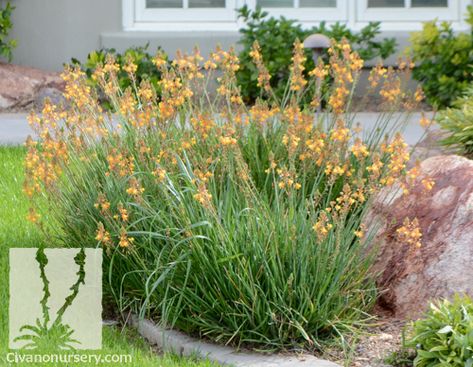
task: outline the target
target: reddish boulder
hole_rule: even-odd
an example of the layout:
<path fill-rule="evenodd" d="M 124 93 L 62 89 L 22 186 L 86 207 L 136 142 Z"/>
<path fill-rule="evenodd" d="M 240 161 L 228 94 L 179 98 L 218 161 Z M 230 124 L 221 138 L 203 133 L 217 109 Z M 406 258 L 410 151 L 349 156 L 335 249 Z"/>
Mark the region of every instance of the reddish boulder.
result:
<path fill-rule="evenodd" d="M 41 105 L 42 103 L 41 96 L 47 94 L 53 94 L 58 95 L 64 88 L 64 83 L 59 74 L 60 73 L 49 72 L 27 67 L 9 64 L 0 63 L 0 110 L 11 110 L 28 108 L 36 104 Z"/>
<path fill-rule="evenodd" d="M 378 285 L 385 290 L 380 299 L 380 305 L 390 310 L 396 317 L 417 317 L 428 305 L 429 301 L 438 298 L 451 297 L 455 292 L 473 295 L 473 161 L 454 155 L 440 155 L 421 162 L 420 175 L 409 194 L 403 195 L 399 187 L 386 188 L 376 198 L 366 220 L 376 232 L 374 243 L 380 247 L 374 269 L 379 274 Z M 412 222 L 416 217 L 422 234 L 420 248 L 404 242 L 399 230 L 407 216 Z M 427 191 L 422 179 L 434 179 L 435 184 L 432 190 Z"/>

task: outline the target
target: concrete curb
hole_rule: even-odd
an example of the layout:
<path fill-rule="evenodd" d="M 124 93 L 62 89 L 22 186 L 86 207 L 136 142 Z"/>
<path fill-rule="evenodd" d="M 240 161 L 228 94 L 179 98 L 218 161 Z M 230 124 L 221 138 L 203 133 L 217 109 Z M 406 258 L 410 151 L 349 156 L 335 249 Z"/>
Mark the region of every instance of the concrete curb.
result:
<path fill-rule="evenodd" d="M 148 320 L 140 320 L 136 317 L 132 317 L 131 324 L 136 327 L 140 335 L 147 339 L 149 343 L 156 345 L 165 352 L 171 352 L 181 356 L 196 356 L 204 359 L 206 358 L 222 365 L 241 367 L 340 367 L 339 365 L 332 362 L 320 359 L 308 354 L 298 355 L 266 355 L 249 352 L 238 352 L 234 349 L 230 347 L 213 344 L 196 339 L 174 330 L 167 330 L 160 327 Z"/>

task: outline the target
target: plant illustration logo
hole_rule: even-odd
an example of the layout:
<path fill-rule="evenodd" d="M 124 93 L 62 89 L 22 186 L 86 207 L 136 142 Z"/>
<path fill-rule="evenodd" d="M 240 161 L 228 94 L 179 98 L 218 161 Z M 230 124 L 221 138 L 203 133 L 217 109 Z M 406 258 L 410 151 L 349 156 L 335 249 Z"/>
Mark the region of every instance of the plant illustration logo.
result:
<path fill-rule="evenodd" d="M 102 249 L 48 249 L 42 248 L 10 248 L 10 292 L 9 315 L 9 349 L 39 350 L 59 350 L 100 349 L 102 336 L 101 304 L 102 292 Z"/>

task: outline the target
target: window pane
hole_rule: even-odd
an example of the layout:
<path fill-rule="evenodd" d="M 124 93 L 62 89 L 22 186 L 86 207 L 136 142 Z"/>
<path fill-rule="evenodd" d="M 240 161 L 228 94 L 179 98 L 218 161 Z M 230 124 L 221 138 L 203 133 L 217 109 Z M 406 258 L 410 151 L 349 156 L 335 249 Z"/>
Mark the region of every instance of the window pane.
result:
<path fill-rule="evenodd" d="M 336 7 L 336 0 L 300 0 L 299 6 L 302 7 Z"/>
<path fill-rule="evenodd" d="M 181 0 L 146 0 L 146 7 L 149 8 L 182 8 L 183 6 L 183 1 Z"/>
<path fill-rule="evenodd" d="M 293 7 L 293 0 L 258 0 L 258 5 L 262 7 Z"/>
<path fill-rule="evenodd" d="M 225 0 L 189 0 L 189 8 L 225 8 Z"/>
<path fill-rule="evenodd" d="M 404 0 L 369 0 L 368 3 L 368 7 L 373 8 L 378 8 L 383 7 L 381 8 L 388 7 L 402 7 L 406 6 Z"/>
<path fill-rule="evenodd" d="M 448 7 L 448 0 L 412 0 L 412 7 Z"/>

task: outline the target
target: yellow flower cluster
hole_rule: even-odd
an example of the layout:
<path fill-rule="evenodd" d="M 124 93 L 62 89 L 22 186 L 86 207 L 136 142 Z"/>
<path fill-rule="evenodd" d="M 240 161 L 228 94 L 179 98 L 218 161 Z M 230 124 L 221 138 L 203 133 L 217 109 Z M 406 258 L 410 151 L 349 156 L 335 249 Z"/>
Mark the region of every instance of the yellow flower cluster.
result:
<path fill-rule="evenodd" d="M 306 58 L 304 52 L 304 47 L 302 43 L 298 40 L 295 41 L 293 54 L 292 61 L 292 65 L 290 69 L 291 73 L 290 82 L 290 89 L 293 91 L 299 92 L 303 90 L 307 83 L 307 79 L 306 81 L 303 74 L 304 73 L 305 67 Z"/>
<path fill-rule="evenodd" d="M 105 246 L 109 246 L 111 243 L 112 242 L 110 233 L 109 232 L 105 230 L 104 224 L 101 222 L 99 222 L 98 225 L 97 232 L 96 230 L 96 235 L 95 239 L 100 243 Z"/>
<path fill-rule="evenodd" d="M 368 78 L 371 88 L 376 88 L 379 84 L 379 83 L 382 78 L 386 78 L 387 69 L 384 67 L 382 62 L 379 62 L 371 71 Z"/>
<path fill-rule="evenodd" d="M 221 96 L 226 98 L 231 104 L 242 105 L 243 101 L 241 97 L 240 90 L 237 84 L 236 72 L 240 69 L 239 60 L 233 48 L 227 52 L 218 47 L 217 50 L 210 55 L 210 64 L 206 64 L 206 67 L 211 70 L 219 68 L 223 74 L 221 77 L 217 77 L 217 81 L 219 85 L 216 92 Z"/>
<path fill-rule="evenodd" d="M 134 76 L 138 68 L 138 67 L 133 61 L 131 58 L 128 58 L 124 67 L 123 66 L 123 70 L 129 74 L 131 78 L 134 78 Z"/>
<path fill-rule="evenodd" d="M 348 129 L 345 125 L 344 121 L 339 119 L 336 123 L 336 128 L 331 131 L 331 139 L 335 142 L 346 143 L 350 138 L 350 129 Z"/>
<path fill-rule="evenodd" d="M 126 230 L 125 227 L 121 227 L 120 229 L 119 240 L 119 246 L 123 248 L 127 248 L 127 247 L 131 246 L 134 241 L 134 238 L 130 237 L 129 238 Z"/>
<path fill-rule="evenodd" d="M 131 196 L 134 197 L 138 201 L 145 190 L 141 185 L 139 181 L 136 177 L 131 177 L 129 180 L 129 184 L 127 190 L 126 188 L 126 193 Z"/>
<path fill-rule="evenodd" d="M 426 191 L 430 191 L 434 188 L 435 184 L 435 181 L 431 178 L 423 178 L 421 182 Z"/>
<path fill-rule="evenodd" d="M 152 175 L 157 177 L 158 181 L 159 182 L 163 182 L 165 180 L 166 176 L 166 170 L 162 168 L 159 167 L 152 171 Z"/>
<path fill-rule="evenodd" d="M 94 205 L 95 208 L 99 210 L 100 210 L 101 214 L 104 214 L 109 213 L 111 204 L 110 203 L 106 198 L 104 194 L 102 193 L 100 193 L 97 201 Z"/>
<path fill-rule="evenodd" d="M 280 180 L 278 184 L 279 189 L 284 189 L 289 190 L 287 189 L 293 188 L 297 190 L 301 189 L 302 185 L 298 182 L 295 181 L 294 174 L 286 170 L 280 169 L 275 170 L 277 171 Z"/>
<path fill-rule="evenodd" d="M 129 214 L 127 209 L 125 208 L 124 207 L 122 203 L 119 203 L 118 206 L 119 216 L 123 222 L 128 222 L 129 218 Z M 117 216 L 118 218 L 118 215 Z"/>
<path fill-rule="evenodd" d="M 202 70 L 201 64 L 204 59 L 201 55 L 197 47 L 192 55 L 184 55 L 180 52 L 177 53 L 176 58 L 172 63 L 177 69 L 182 76 L 190 80 L 199 79 L 203 79 L 204 77 Z"/>
<path fill-rule="evenodd" d="M 200 184 L 198 187 L 198 192 L 194 195 L 194 199 L 198 201 L 203 207 L 210 208 L 212 200 L 212 196 L 208 191 L 204 184 Z"/>
<path fill-rule="evenodd" d="M 406 167 L 406 165 L 410 158 L 410 155 L 408 150 L 408 146 L 405 142 L 400 133 L 398 133 L 392 142 L 386 146 L 383 150 L 390 155 L 389 162 L 387 166 L 388 170 L 386 177 L 381 180 L 381 183 L 389 186 L 393 184 L 396 179 L 399 178 Z"/>
<path fill-rule="evenodd" d="M 115 148 L 113 148 L 107 157 L 108 166 L 108 170 L 107 174 L 114 173 L 121 177 L 124 177 L 132 174 L 134 170 L 134 162 L 132 158 L 120 152 Z"/>
<path fill-rule="evenodd" d="M 398 228 L 396 232 L 397 236 L 399 242 L 407 244 L 416 248 L 422 247 L 422 243 L 421 241 L 422 237 L 422 233 L 420 228 L 418 219 L 416 217 L 412 220 L 405 218 L 402 226 Z"/>
<path fill-rule="evenodd" d="M 267 92 L 271 90 L 270 79 L 271 77 L 263 61 L 261 53 L 261 49 L 259 44 L 256 40 L 253 44 L 252 49 L 249 54 L 252 59 L 258 70 L 258 81 L 257 86 L 263 88 Z"/>
<path fill-rule="evenodd" d="M 309 72 L 309 76 L 310 76 L 314 77 L 318 79 L 322 79 L 329 75 L 329 65 L 325 65 L 322 61 L 320 59 L 318 63 L 313 70 Z"/>
<path fill-rule="evenodd" d="M 253 121 L 257 122 L 260 124 L 266 123 L 267 122 L 279 112 L 279 108 L 271 108 L 266 104 L 262 103 L 258 103 L 251 107 L 249 112 L 251 117 Z"/>
<path fill-rule="evenodd" d="M 431 126 L 432 122 L 433 122 L 432 120 L 427 118 L 424 113 L 422 113 L 421 118 L 419 122 L 419 123 L 422 127 L 426 129 Z"/>
<path fill-rule="evenodd" d="M 401 88 L 401 78 L 395 73 L 393 68 L 389 67 L 387 71 L 385 81 L 379 93 L 386 103 L 393 103 L 402 97 Z"/>
<path fill-rule="evenodd" d="M 368 147 L 364 144 L 360 138 L 356 138 L 354 143 L 351 149 L 352 152 L 355 157 L 360 160 L 369 156 L 369 152 Z"/>
<path fill-rule="evenodd" d="M 318 219 L 316 223 L 314 224 L 313 229 L 315 232 L 318 240 L 321 242 L 325 239 L 333 227 L 333 225 L 330 221 L 327 211 L 322 211 L 320 214 Z"/>
<path fill-rule="evenodd" d="M 89 105 L 94 103 L 91 87 L 84 82 L 86 78 L 85 73 L 78 67 L 73 68 L 66 68 L 65 72 L 61 75 L 66 84 L 64 95 L 65 99 L 69 101 L 73 101 L 79 107 L 85 107 Z"/>
<path fill-rule="evenodd" d="M 350 46 L 346 40 L 339 44 L 335 44 L 328 50 L 330 55 L 330 71 L 334 81 L 334 86 L 328 102 L 332 109 L 336 114 L 340 114 L 343 112 L 346 105 L 346 100 L 350 93 L 349 85 L 353 83 L 357 79 L 363 65 L 363 61 L 356 52 L 352 51 Z"/>

